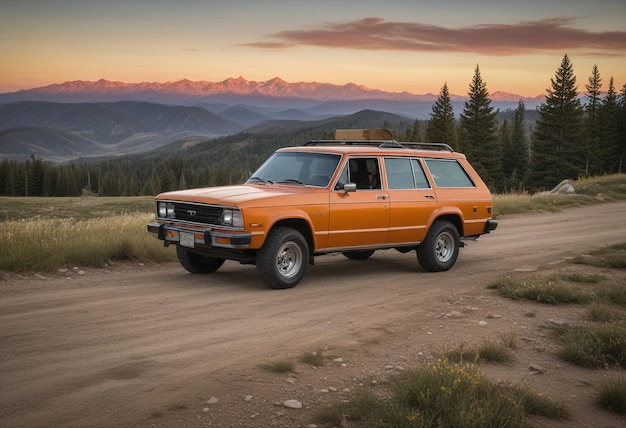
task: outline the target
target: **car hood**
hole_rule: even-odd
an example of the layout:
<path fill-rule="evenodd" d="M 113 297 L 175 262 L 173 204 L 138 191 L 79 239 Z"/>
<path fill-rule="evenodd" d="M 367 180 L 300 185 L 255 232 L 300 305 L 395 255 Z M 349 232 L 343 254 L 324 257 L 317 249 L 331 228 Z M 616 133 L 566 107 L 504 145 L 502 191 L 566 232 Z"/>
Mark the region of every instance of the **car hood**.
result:
<path fill-rule="evenodd" d="M 278 204 L 281 199 L 286 199 L 291 198 L 296 195 L 312 195 L 316 194 L 321 195 L 320 191 L 327 195 L 327 190 L 323 189 L 289 185 L 269 185 L 245 184 L 240 185 L 213 187 L 192 189 L 162 193 L 155 199 L 162 200 L 166 200 L 191 202 L 216 205 L 235 206 L 240 206 Z"/>

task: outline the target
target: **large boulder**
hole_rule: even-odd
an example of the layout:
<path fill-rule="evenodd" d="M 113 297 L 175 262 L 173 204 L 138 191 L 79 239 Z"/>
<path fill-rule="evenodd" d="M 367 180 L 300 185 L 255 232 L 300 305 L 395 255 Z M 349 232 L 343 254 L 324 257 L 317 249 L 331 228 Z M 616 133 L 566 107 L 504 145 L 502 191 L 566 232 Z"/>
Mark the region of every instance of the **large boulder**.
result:
<path fill-rule="evenodd" d="M 576 192 L 574 188 L 568 179 L 566 179 L 561 182 L 548 193 L 559 194 L 575 194 Z"/>

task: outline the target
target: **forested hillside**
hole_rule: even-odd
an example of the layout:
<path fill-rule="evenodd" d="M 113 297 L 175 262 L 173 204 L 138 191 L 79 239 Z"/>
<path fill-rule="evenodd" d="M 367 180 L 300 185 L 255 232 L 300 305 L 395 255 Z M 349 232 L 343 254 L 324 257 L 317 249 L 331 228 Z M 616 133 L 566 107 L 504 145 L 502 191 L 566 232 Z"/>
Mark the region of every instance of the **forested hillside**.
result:
<path fill-rule="evenodd" d="M 335 129 L 345 128 L 390 127 L 405 132 L 413 126 L 412 122 L 400 116 L 382 112 L 363 111 L 353 115 L 311 122 L 297 121 L 277 121 L 265 126 L 260 126 L 252 132 L 241 133 L 230 136 L 201 141 L 181 140 L 147 153 L 117 157 L 102 161 L 88 160 L 77 160 L 68 165 L 56 165 L 33 157 L 29 161 L 23 162 L 5 160 L 0 163 L 0 195 L 60 196 L 79 195 L 84 191 L 106 196 L 154 195 L 162 191 L 191 187 L 220 185 L 243 182 L 275 149 L 286 146 L 300 145 L 312 139 L 333 138 Z"/>
<path fill-rule="evenodd" d="M 245 129 L 241 124 L 222 118 L 201 107 L 175 106 L 145 102 L 126 101 L 111 103 L 81 103 L 21 102 L 0 104 L 0 157 L 23 159 L 31 154 L 46 160 L 64 161 L 82 156 L 95 156 L 107 154 L 134 153 L 150 150 L 172 141 L 190 136 L 214 137 L 231 134 Z"/>
<path fill-rule="evenodd" d="M 146 153 L 110 158 L 106 160 L 82 159 L 63 165 L 46 162 L 34 155 L 22 162 L 5 159 L 0 164 L 0 195 L 17 196 L 71 196 L 85 193 L 112 196 L 137 195 L 155 195 L 163 191 L 183 188 L 241 183 L 277 148 L 302 144 L 311 139 L 332 139 L 335 129 L 358 128 L 392 128 L 397 141 L 445 142 L 464 154 L 494 192 L 549 189 L 565 179 L 624 172 L 626 148 L 626 83 L 618 93 L 611 77 L 605 90 L 599 72 L 595 67 L 582 94 L 578 88 L 570 61 L 566 54 L 557 70 L 543 102 L 537 111 L 528 111 L 521 99 L 515 111 L 500 112 L 495 108 L 477 66 L 468 93 L 469 97 L 461 112 L 455 112 L 446 84 L 441 90 L 428 120 L 420 121 L 380 111 L 366 110 L 350 115 L 314 121 L 285 120 L 263 122 L 241 133 L 213 139 L 185 138 Z"/>

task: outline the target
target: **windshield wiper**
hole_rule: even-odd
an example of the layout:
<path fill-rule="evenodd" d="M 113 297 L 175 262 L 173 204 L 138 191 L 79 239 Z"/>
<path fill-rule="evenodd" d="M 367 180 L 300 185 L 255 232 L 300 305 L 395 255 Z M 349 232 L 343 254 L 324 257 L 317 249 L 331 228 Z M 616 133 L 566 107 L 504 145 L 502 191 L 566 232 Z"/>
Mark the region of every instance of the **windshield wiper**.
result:
<path fill-rule="evenodd" d="M 251 177 L 247 180 L 248 183 L 252 182 L 256 182 L 266 184 L 274 184 L 272 181 L 268 180 L 255 176 Z"/>
<path fill-rule="evenodd" d="M 296 184 L 303 186 L 307 186 L 304 183 L 296 179 L 290 178 L 288 179 L 282 180 L 277 183 L 281 183 Z"/>

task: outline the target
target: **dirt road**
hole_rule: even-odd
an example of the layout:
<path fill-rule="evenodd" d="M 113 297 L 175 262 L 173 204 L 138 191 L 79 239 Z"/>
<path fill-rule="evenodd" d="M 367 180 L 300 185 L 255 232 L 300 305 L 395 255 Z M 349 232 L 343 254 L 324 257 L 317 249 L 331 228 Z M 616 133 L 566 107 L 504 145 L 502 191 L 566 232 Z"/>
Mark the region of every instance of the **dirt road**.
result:
<path fill-rule="evenodd" d="M 493 279 L 516 270 L 535 269 L 562 263 L 566 258 L 609 244 L 626 241 L 626 203 L 611 203 L 551 213 L 500 218 L 498 230 L 466 245 L 452 271 L 430 274 L 420 269 L 413 252 L 379 251 L 367 261 L 354 261 L 337 254 L 318 258 L 301 283 L 291 290 L 269 290 L 258 279 L 255 267 L 228 262 L 215 275 L 190 275 L 177 264 L 157 266 L 117 265 L 106 268 L 44 275 L 9 275 L 0 285 L 0 427 L 160 426 L 307 426 L 314 411 L 354 389 L 364 376 L 397 365 L 409 366 L 429 357 L 436 349 L 511 329 L 526 310 L 484 288 Z M 339 359 L 317 369 L 297 362 L 305 352 L 320 349 Z M 295 362 L 298 371 L 290 377 L 261 369 L 258 365 L 279 360 Z M 548 372 L 538 386 L 558 393 L 558 379 Z M 302 401 L 304 409 L 286 409 L 278 404 L 290 399 Z M 478 333 L 478 320 L 496 312 L 499 316 Z M 529 365 L 523 361 L 507 375 L 513 379 Z M 453 320 L 441 315 L 456 307 L 463 315 Z M 544 316 L 559 317 L 561 308 L 550 308 Z M 540 363 L 545 355 L 534 355 L 529 347 L 526 355 Z M 573 373 L 555 370 L 552 374 L 566 377 Z M 534 323 L 542 323 L 543 307 Z M 212 396 L 220 401 L 206 404 Z"/>

